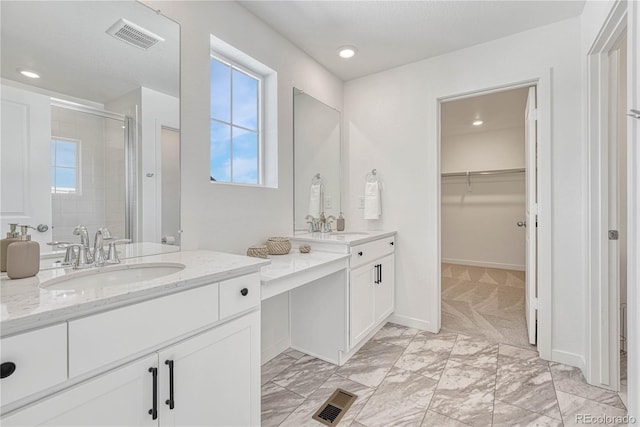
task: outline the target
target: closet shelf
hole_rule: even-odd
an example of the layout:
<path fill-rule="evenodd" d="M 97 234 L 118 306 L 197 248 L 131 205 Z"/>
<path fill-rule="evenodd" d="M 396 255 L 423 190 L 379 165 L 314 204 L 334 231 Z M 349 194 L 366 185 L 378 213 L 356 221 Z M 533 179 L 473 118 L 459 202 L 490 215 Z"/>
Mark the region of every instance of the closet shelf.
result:
<path fill-rule="evenodd" d="M 518 168 L 514 169 L 508 169 L 488 170 L 474 171 L 460 172 L 442 173 L 440 177 L 466 177 L 478 175 L 495 175 L 517 173 L 524 173 L 526 169 L 522 168 Z"/>

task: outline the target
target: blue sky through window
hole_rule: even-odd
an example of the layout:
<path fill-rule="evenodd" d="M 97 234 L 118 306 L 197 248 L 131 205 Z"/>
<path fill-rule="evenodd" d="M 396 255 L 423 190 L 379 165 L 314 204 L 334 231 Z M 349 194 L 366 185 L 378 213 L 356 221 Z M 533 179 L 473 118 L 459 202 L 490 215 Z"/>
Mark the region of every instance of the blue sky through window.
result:
<path fill-rule="evenodd" d="M 69 141 L 58 139 L 51 139 L 51 187 L 52 193 L 73 193 L 77 192 L 78 168 L 78 143 L 74 141 Z"/>
<path fill-rule="evenodd" d="M 251 184 L 259 184 L 259 158 L 259 80 L 219 60 L 212 58 L 210 75 L 211 79 L 211 100 L 210 173 L 212 178 L 217 181 Z"/>

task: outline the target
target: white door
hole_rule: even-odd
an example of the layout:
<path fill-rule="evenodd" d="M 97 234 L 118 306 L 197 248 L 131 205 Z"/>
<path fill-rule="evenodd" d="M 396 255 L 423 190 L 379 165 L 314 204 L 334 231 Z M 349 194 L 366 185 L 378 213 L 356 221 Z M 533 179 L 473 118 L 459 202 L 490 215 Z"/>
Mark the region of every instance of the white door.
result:
<path fill-rule="evenodd" d="M 376 323 L 382 320 L 391 314 L 394 310 L 394 286 L 395 278 L 394 263 L 394 255 L 389 255 L 379 260 L 376 264 L 378 272 L 374 271 L 374 275 L 377 275 L 374 285 L 375 315 L 375 321 Z"/>
<path fill-rule="evenodd" d="M 374 324 L 375 322 L 374 282 L 374 277 L 376 270 L 373 264 L 369 264 L 355 269 L 350 272 L 350 346 L 351 348 L 362 339 Z"/>
<path fill-rule="evenodd" d="M 536 318 L 537 306 L 537 209 L 537 147 L 536 88 L 532 86 L 529 90 L 525 113 L 525 150 L 526 182 L 526 211 L 525 226 L 526 258 L 525 311 L 529 342 L 535 345 L 536 341 L 537 322 Z"/>
<path fill-rule="evenodd" d="M 37 403 L 2 419 L 2 426 L 66 426 L 157 426 L 159 422 L 148 413 L 153 407 L 153 376 L 149 369 L 157 366 L 157 354 L 141 359 L 73 387 L 66 391 Z"/>
<path fill-rule="evenodd" d="M 159 353 L 160 371 L 159 401 L 161 426 L 254 426 L 260 424 L 260 416 L 259 321 L 259 312 L 258 311 L 194 337 Z M 173 374 L 173 395 L 171 390 Z"/>
<path fill-rule="evenodd" d="M 50 175 L 50 144 L 51 126 L 50 97 L 3 85 L 1 106 L 0 187 L 0 235 L 5 238 L 9 223 L 27 224 L 36 227 L 41 224 L 48 226 L 48 231 L 42 232 L 31 230 L 32 239 L 41 244 L 41 252 L 50 249 L 45 244 L 51 240 L 51 221 L 52 217 Z"/>

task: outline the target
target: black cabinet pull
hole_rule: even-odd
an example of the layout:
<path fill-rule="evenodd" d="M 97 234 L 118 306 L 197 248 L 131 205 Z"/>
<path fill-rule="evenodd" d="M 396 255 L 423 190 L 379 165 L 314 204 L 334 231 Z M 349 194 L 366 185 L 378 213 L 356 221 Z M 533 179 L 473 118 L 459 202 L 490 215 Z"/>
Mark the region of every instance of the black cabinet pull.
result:
<path fill-rule="evenodd" d="M 363 252 L 361 251 L 359 252 L 358 253 L 359 256 L 363 256 Z"/>
<path fill-rule="evenodd" d="M 158 393 L 157 386 L 157 368 L 153 367 L 151 367 L 148 371 L 152 374 L 153 380 L 153 404 L 152 408 L 148 412 L 152 417 L 153 420 L 156 420 L 158 418 L 157 409 L 157 391 Z"/>
<path fill-rule="evenodd" d="M 248 295 L 248 290 L 247 288 L 243 288 L 240 292 L 241 292 L 242 296 L 244 296 Z"/>
<path fill-rule="evenodd" d="M 390 245 L 392 245 L 393 247 L 394 243 L 393 240 L 392 242 L 391 240 Z"/>
<path fill-rule="evenodd" d="M 379 265 L 376 265 L 374 266 L 375 270 L 375 278 L 374 282 L 375 284 L 379 284 L 380 283 L 379 278 Z"/>
<path fill-rule="evenodd" d="M 11 362 L 5 362 L 0 365 L 0 378 L 3 379 L 8 377 L 14 373 L 16 369 L 16 367 L 15 363 Z"/>
<path fill-rule="evenodd" d="M 378 265 L 379 269 L 379 283 L 382 283 L 383 279 L 382 278 L 382 264 L 380 264 Z"/>
<path fill-rule="evenodd" d="M 165 401 L 165 404 L 169 405 L 170 410 L 173 410 L 175 401 L 174 400 L 174 361 L 172 360 L 166 360 L 164 365 L 168 365 L 169 369 L 169 399 Z"/>

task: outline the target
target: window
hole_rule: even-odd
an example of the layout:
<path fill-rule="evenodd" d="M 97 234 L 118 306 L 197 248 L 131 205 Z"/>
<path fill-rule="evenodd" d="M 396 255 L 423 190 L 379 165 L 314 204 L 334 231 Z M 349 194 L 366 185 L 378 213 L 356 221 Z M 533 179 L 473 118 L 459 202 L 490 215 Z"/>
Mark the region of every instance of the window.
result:
<path fill-rule="evenodd" d="M 211 98 L 210 111 L 210 181 L 258 185 L 262 183 L 261 157 L 262 147 L 261 117 L 262 105 L 262 78 L 219 56 L 212 56 L 210 62 Z"/>
<path fill-rule="evenodd" d="M 51 141 L 51 194 L 72 194 L 79 193 L 79 176 L 78 172 L 79 166 L 79 141 L 54 137 Z"/>

